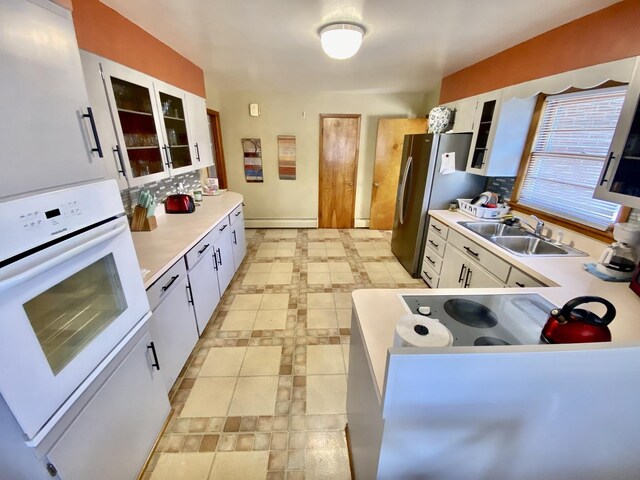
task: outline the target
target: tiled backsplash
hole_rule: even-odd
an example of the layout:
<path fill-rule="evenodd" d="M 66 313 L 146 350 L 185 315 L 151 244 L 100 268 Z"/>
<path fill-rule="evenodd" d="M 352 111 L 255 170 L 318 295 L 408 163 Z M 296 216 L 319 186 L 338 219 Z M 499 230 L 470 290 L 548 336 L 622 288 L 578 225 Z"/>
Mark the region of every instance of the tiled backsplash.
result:
<path fill-rule="evenodd" d="M 488 177 L 485 186 L 485 191 L 491 191 L 503 196 L 506 199 L 510 198 L 513 190 L 516 177 Z"/>
<path fill-rule="evenodd" d="M 132 214 L 133 208 L 137 203 L 141 190 L 147 190 L 156 197 L 156 201 L 160 203 L 170 194 L 178 192 L 178 184 L 182 183 L 185 192 L 201 188 L 200 171 L 193 171 L 184 174 L 139 186 L 120 191 L 126 214 Z"/>
<path fill-rule="evenodd" d="M 485 185 L 485 190 L 494 192 L 500 194 L 505 198 L 510 198 L 513 191 L 514 185 L 516 178 L 514 177 L 487 177 L 487 181 Z M 632 209 L 627 222 L 640 224 L 640 209 Z"/>

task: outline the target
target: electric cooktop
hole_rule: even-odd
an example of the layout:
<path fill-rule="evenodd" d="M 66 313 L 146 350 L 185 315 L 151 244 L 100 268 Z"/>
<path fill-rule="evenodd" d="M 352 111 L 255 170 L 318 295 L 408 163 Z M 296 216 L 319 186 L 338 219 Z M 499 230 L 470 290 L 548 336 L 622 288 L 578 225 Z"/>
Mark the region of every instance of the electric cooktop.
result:
<path fill-rule="evenodd" d="M 538 294 L 472 295 L 457 296 L 451 295 L 416 295 L 400 295 L 403 301 L 412 314 L 424 315 L 439 321 L 449 329 L 453 336 L 453 346 L 520 345 L 546 343 L 540 340 L 541 331 L 549 316 L 550 311 L 556 307 Z"/>

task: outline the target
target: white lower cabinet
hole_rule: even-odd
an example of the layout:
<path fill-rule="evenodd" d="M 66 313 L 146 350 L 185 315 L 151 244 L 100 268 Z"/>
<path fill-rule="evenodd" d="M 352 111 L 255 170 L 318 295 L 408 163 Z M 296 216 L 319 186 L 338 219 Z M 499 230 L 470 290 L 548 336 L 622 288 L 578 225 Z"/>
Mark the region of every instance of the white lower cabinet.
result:
<path fill-rule="evenodd" d="M 140 471 L 170 411 L 164 380 L 161 376 L 164 365 L 159 371 L 152 367 L 153 360 L 151 335 L 147 331 L 142 338 L 136 337 L 130 342 L 137 342 L 131 351 L 47 454 L 48 460 L 61 480 L 75 480 L 90 479 L 95 480 L 134 479 Z"/>
<path fill-rule="evenodd" d="M 203 332 L 220 300 L 220 293 L 218 283 L 218 278 L 214 267 L 213 254 L 213 245 L 208 245 L 202 252 L 202 257 L 188 272 L 190 291 L 194 307 L 199 336 Z"/>
<path fill-rule="evenodd" d="M 151 331 L 154 341 L 160 367 L 165 383 L 165 392 L 169 391 L 173 385 L 198 339 L 197 331 L 185 268 L 181 260 L 181 270 L 173 267 L 154 284 L 148 291 L 153 310 L 151 321 Z M 158 289 L 165 294 L 161 302 L 155 308 L 150 294 Z"/>
<path fill-rule="evenodd" d="M 246 254 L 246 243 L 244 219 L 241 208 L 238 212 L 234 213 L 230 216 L 232 222 L 231 226 L 232 246 L 233 256 L 235 268 L 237 270 L 242 262 Z"/>
<path fill-rule="evenodd" d="M 219 236 L 214 242 L 213 247 L 213 257 L 218 279 L 220 297 L 222 295 L 230 283 L 235 273 L 236 269 L 234 263 L 233 250 L 233 246 L 230 226 L 228 220 L 218 224 L 214 229 L 214 234 Z"/>
<path fill-rule="evenodd" d="M 443 260 L 442 270 L 438 286 L 441 288 L 481 288 L 504 287 L 505 285 L 486 271 L 481 265 L 470 259 L 464 254 L 449 244 Z"/>

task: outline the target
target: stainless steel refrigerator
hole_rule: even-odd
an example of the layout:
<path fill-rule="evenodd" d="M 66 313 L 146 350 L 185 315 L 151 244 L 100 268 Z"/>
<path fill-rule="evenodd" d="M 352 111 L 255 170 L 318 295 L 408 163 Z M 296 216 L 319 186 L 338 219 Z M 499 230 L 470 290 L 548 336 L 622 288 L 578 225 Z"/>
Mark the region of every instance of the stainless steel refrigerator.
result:
<path fill-rule="evenodd" d="M 484 190 L 486 178 L 465 172 L 472 134 L 468 133 L 438 135 L 428 134 L 405 135 L 391 244 L 392 251 L 407 271 L 415 278 L 419 277 L 427 231 L 429 209 L 447 209 L 450 202 L 458 198 L 472 198 Z M 455 153 L 455 161 L 456 171 L 450 174 L 441 174 L 440 170 L 444 153 Z"/>

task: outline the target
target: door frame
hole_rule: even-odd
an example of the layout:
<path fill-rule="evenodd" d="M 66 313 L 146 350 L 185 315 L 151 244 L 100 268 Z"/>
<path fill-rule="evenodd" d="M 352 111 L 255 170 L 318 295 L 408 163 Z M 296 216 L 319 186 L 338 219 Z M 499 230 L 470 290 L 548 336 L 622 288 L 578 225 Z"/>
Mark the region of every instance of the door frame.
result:
<path fill-rule="evenodd" d="M 323 164 L 323 120 L 326 118 L 353 118 L 357 119 L 357 139 L 355 151 L 355 163 L 353 183 L 352 214 L 349 228 L 354 228 L 355 220 L 355 207 L 357 187 L 357 182 L 359 158 L 359 151 L 361 124 L 361 114 L 319 114 L 319 167 L 318 200 L 318 226 L 320 225 L 322 208 L 321 207 L 322 194 Z"/>
<path fill-rule="evenodd" d="M 214 161 L 219 182 L 219 188 L 224 189 L 228 189 L 228 185 L 222 137 L 220 121 L 220 112 L 207 108 L 207 114 L 211 121 L 211 136 L 215 153 L 215 159 Z"/>

